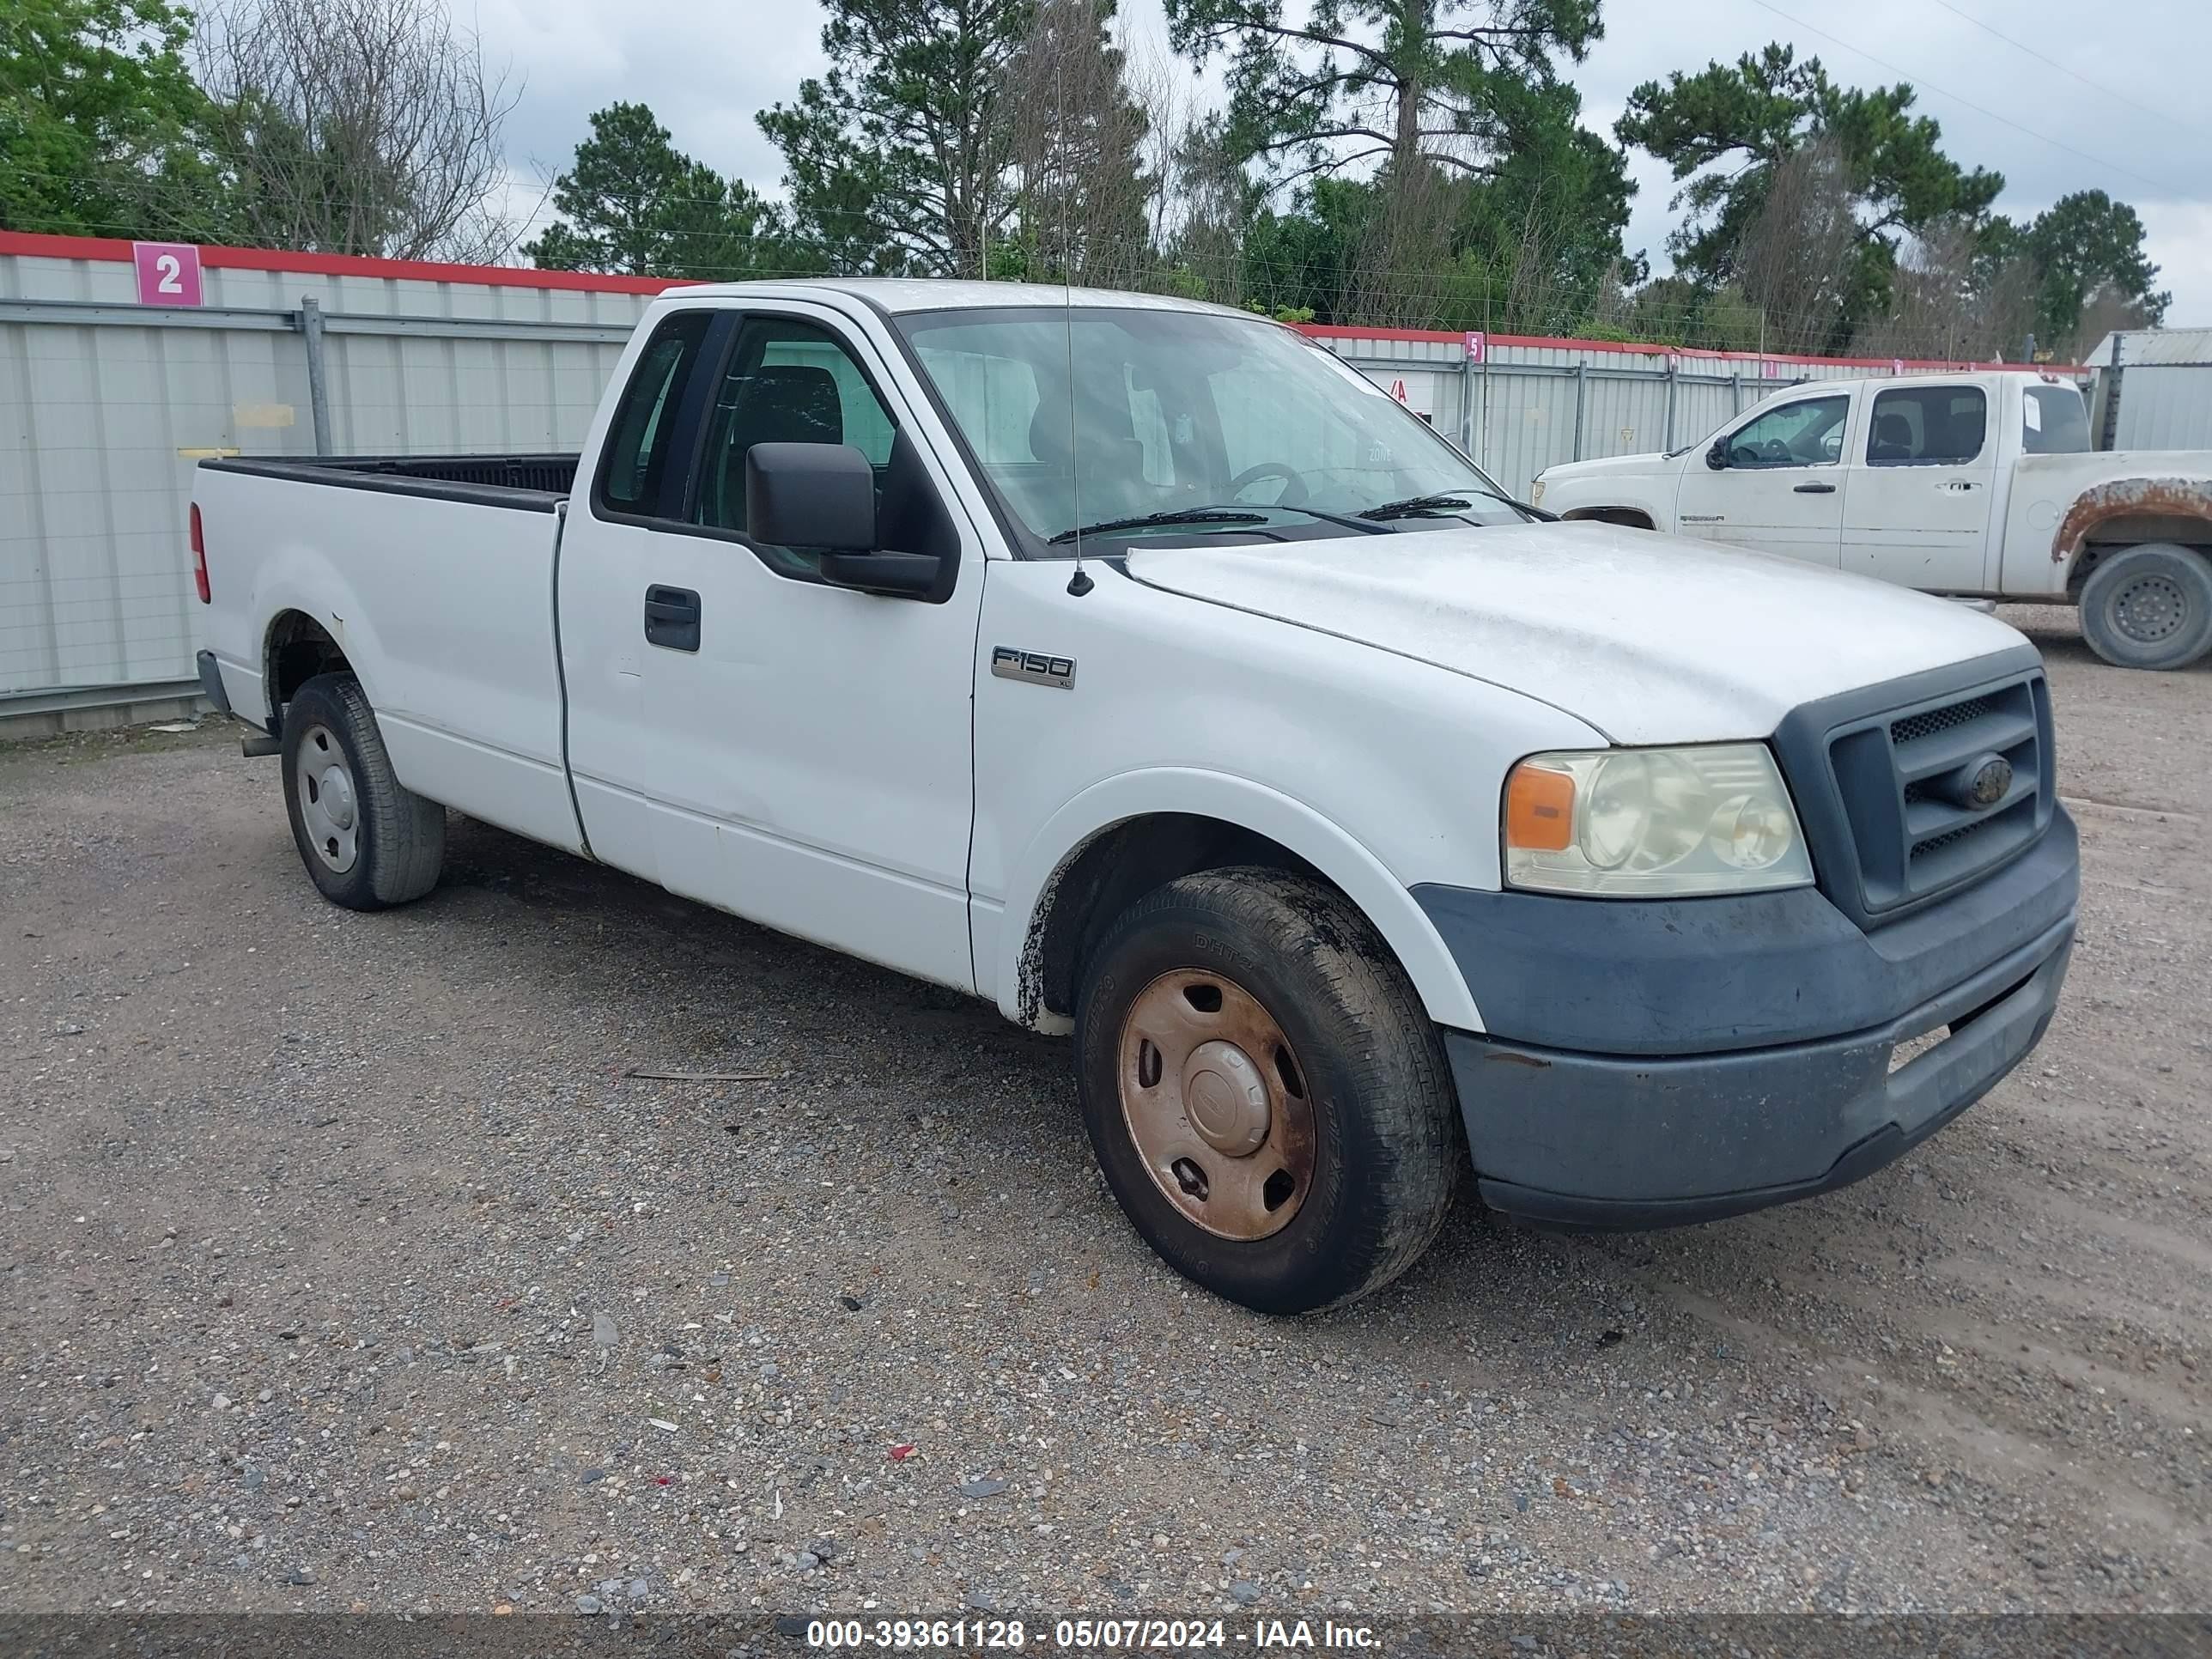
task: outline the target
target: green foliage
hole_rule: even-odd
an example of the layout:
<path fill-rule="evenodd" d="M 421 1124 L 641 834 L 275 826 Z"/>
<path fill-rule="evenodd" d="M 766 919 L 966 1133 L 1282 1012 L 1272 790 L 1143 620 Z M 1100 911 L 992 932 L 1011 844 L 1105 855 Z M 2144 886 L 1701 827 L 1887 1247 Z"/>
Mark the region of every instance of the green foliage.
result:
<path fill-rule="evenodd" d="M 1909 84 L 1857 90 L 1833 83 L 1817 58 L 1799 61 L 1790 46 L 1774 44 L 1730 65 L 1713 63 L 1694 76 L 1676 72 L 1635 88 L 1615 129 L 1617 137 L 1666 161 L 1682 187 L 1675 200 L 1688 211 L 1668 242 L 1678 269 L 1710 289 L 1735 281 L 1741 252 L 1783 162 L 1816 141 L 1832 143 L 1858 233 L 1856 266 L 1834 328 L 1838 338 L 1885 301 L 1901 239 L 1945 219 L 1978 220 L 2003 187 L 2002 175 L 1978 168 L 1968 172 L 1942 152 L 1938 123 L 1911 112 L 1917 96 Z"/>
<path fill-rule="evenodd" d="M 794 100 L 757 116 L 761 130 L 783 153 L 798 230 L 831 268 L 842 270 L 975 276 L 983 271 L 988 246 L 1004 234 L 1013 206 L 1007 178 L 1014 146 L 1012 69 L 1031 21 L 1031 0 L 830 0 L 821 40 L 830 66 L 825 76 L 802 83 Z"/>
<path fill-rule="evenodd" d="M 2144 228 L 2135 210 L 2097 190 L 2065 196 L 2033 222 L 2021 238 L 2026 252 L 2040 270 L 2037 331 L 2046 341 L 2063 340 L 2076 331 L 2088 296 L 2103 288 L 2145 313 L 2146 325 L 2156 326 L 2163 319 L 2171 295 L 2150 289 L 2160 269 L 2143 252 Z"/>
<path fill-rule="evenodd" d="M 1561 59 L 1579 60 L 1601 33 L 1596 0 L 1323 0 L 1304 10 L 1275 0 L 1165 0 L 1172 40 L 1199 64 L 1221 59 L 1231 98 L 1218 131 L 1207 136 L 1237 167 L 1254 168 L 1264 187 L 1245 227 L 1242 288 L 1264 305 L 1292 304 L 1329 320 L 1452 328 L 1495 323 L 1504 311 L 1555 313 L 1588 307 L 1604 283 L 1641 272 L 1621 247 L 1632 190 L 1623 152 L 1579 126 L 1580 96 L 1558 73 Z"/>
<path fill-rule="evenodd" d="M 1559 53 L 1578 61 L 1601 33 L 1596 0 L 1320 0 L 1308 8 L 1287 8 L 1282 0 L 1165 0 L 1175 47 L 1200 64 L 1224 58 L 1230 95 L 1228 132 L 1234 149 L 1278 177 L 1339 172 L 1376 162 L 1407 175 L 1423 158 L 1467 173 L 1486 173 L 1540 120 L 1555 118 L 1559 103 L 1543 95 L 1561 89 L 1553 61 Z"/>
<path fill-rule="evenodd" d="M 556 179 L 552 201 L 562 216 L 524 251 L 542 268 L 724 280 L 788 273 L 806 268 L 806 255 L 793 247 L 776 210 L 739 179 L 728 179 L 675 149 L 669 134 L 644 104 L 617 103 L 590 116 L 592 136 L 578 145 L 572 167 Z"/>
<path fill-rule="evenodd" d="M 202 148 L 209 102 L 192 78 L 183 52 L 191 33 L 190 15 L 166 0 L 8 0 L 0 8 L 0 227 L 67 234 L 206 240 L 222 228 L 221 185 Z"/>

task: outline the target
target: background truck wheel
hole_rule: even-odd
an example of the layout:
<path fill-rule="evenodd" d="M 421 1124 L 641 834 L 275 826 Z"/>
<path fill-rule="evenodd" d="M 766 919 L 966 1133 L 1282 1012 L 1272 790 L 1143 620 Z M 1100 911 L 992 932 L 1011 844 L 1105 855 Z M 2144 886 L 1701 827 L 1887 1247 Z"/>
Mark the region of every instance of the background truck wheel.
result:
<path fill-rule="evenodd" d="M 296 843 L 308 875 L 326 898 L 348 908 L 367 911 L 418 899 L 435 885 L 442 862 L 446 829 L 446 809 L 404 788 L 393 773 L 370 706 L 351 674 L 324 674 L 309 679 L 295 692 L 284 711 L 282 750 L 286 802 Z"/>
<path fill-rule="evenodd" d="M 1088 1132 L 1118 1201 L 1153 1249 L 1179 1272 L 1218 1295 L 1266 1314 L 1296 1314 L 1353 1300 L 1394 1279 L 1423 1254 L 1448 1213 L 1465 1158 L 1443 1045 L 1407 981 L 1364 917 L 1338 894 L 1306 878 L 1262 867 L 1186 876 L 1146 896 L 1119 918 L 1085 967 L 1077 1011 L 1077 1079 Z"/>
<path fill-rule="evenodd" d="M 2100 659 L 2119 666 L 2155 670 L 2179 670 L 2212 650 L 2212 562 L 2189 549 L 2173 544 L 2148 544 L 2108 555 L 2091 570 L 2081 592 L 2080 609 L 2083 636 Z"/>

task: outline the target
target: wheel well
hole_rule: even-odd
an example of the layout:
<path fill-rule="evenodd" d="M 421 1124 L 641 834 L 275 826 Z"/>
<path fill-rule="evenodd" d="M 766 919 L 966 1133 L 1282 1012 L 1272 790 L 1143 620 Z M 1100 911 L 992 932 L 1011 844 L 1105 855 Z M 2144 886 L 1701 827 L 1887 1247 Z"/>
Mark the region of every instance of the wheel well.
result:
<path fill-rule="evenodd" d="M 2208 538 L 2208 524 L 2183 521 L 2170 527 L 2178 532 L 2167 535 L 2130 534 L 2125 539 L 2090 541 L 2082 547 L 2068 574 L 2068 597 L 2078 604 L 2088 577 L 2096 567 L 2112 556 L 2140 545 L 2169 543 L 2182 547 L 2203 558 L 2212 559 L 2212 538 Z"/>
<path fill-rule="evenodd" d="M 1033 1023 L 1040 1012 L 1073 1016 L 1081 963 L 1119 915 L 1143 895 L 1183 876 L 1211 869 L 1255 865 L 1293 872 L 1334 887 L 1313 866 L 1279 843 L 1237 824 L 1194 814 L 1159 813 L 1125 821 L 1098 833 L 1064 862 L 1045 890 L 1030 923 L 1019 972 L 1019 1009 L 1024 1023 Z"/>
<path fill-rule="evenodd" d="M 272 716 L 278 715 L 301 685 L 318 674 L 351 668 L 343 649 L 319 623 L 301 611 L 288 611 L 279 615 L 270 625 L 265 655 L 267 688 Z"/>
<path fill-rule="evenodd" d="M 1603 522 L 1623 527 L 1649 531 L 1656 531 L 1656 524 L 1649 514 L 1638 509 L 1614 507 L 1595 507 L 1571 509 L 1560 515 L 1565 520 Z"/>

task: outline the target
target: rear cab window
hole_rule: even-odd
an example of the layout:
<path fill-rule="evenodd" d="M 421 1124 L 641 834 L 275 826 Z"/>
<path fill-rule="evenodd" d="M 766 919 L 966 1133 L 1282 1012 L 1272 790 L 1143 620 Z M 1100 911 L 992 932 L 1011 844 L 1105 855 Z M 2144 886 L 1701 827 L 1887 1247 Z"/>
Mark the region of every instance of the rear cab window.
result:
<path fill-rule="evenodd" d="M 2063 454 L 2088 453 L 2091 446 L 2087 413 L 2080 393 L 2073 386 L 2033 384 L 2024 389 L 2022 449 L 2026 454 Z"/>
<path fill-rule="evenodd" d="M 678 313 L 663 320 L 639 357 L 611 424 L 596 480 L 596 505 L 604 514 L 649 516 L 661 515 L 677 420 L 712 320 L 711 313 L 696 311 Z"/>
<path fill-rule="evenodd" d="M 1865 458 L 1868 465 L 1963 465 L 1978 459 L 1985 447 L 1987 430 L 1987 398 L 1980 387 L 1940 385 L 1897 386 L 1879 392 L 1873 403 Z"/>

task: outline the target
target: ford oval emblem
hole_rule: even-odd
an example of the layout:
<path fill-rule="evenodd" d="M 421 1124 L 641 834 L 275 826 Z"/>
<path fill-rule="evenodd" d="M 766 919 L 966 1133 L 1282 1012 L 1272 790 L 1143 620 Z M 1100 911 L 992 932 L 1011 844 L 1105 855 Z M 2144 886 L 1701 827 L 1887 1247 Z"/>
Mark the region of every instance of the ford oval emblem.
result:
<path fill-rule="evenodd" d="M 1975 808 L 1985 810 L 1996 805 L 2010 790 L 2014 775 L 2012 765 L 2003 757 L 1992 755 L 1982 760 L 1972 773 L 1967 793 L 1971 803 Z"/>

